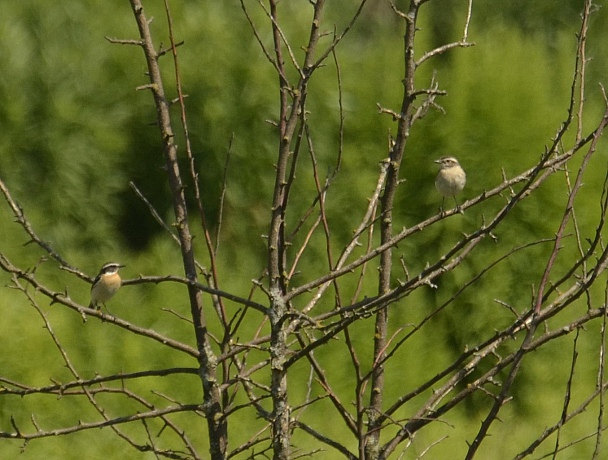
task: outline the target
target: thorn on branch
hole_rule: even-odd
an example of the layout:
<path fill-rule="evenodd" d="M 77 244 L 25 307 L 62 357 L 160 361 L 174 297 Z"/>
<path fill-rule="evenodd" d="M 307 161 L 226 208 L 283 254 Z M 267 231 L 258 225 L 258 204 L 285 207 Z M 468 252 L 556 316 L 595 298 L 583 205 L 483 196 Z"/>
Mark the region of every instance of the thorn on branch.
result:
<path fill-rule="evenodd" d="M 169 101 L 169 104 L 172 105 L 173 105 L 180 102 L 180 98 L 178 97 L 176 97 Z M 189 95 L 185 94 L 181 96 L 184 99 L 189 97 Z"/>
<path fill-rule="evenodd" d="M 403 256 L 404 255 L 400 256 L 400 261 L 402 269 L 406 277 L 406 281 L 409 281 L 410 279 L 409 271 L 408 270 Z"/>
<path fill-rule="evenodd" d="M 439 96 L 445 96 L 449 93 L 446 92 L 448 91 L 429 88 L 430 89 L 423 89 L 415 91 L 410 95 L 414 98 L 420 95 Z"/>
<path fill-rule="evenodd" d="M 149 83 L 151 84 L 147 84 L 139 86 L 135 88 L 137 92 L 138 91 L 148 89 L 152 90 L 154 93 L 158 93 L 159 89 L 157 84 L 153 83 Z"/>
<path fill-rule="evenodd" d="M 16 422 L 13 416 L 11 415 L 10 419 L 11 425 L 15 431 L 16 435 L 15 437 L 21 437 L 21 433 L 19 429 L 16 424 Z"/>
<path fill-rule="evenodd" d="M 121 39 L 105 36 L 104 38 L 109 42 L 113 44 L 132 45 L 142 46 L 143 45 L 143 41 L 142 40 L 134 39 Z"/>
<path fill-rule="evenodd" d="M 515 309 L 511 305 L 506 302 L 499 299 L 494 299 L 494 303 L 495 302 L 504 307 L 508 309 L 517 319 L 521 319 L 521 317 Z"/>
<path fill-rule="evenodd" d="M 437 285 L 433 283 L 431 279 L 426 279 L 425 281 L 424 279 L 424 284 L 426 284 L 433 289 L 437 289 L 438 287 Z"/>
<path fill-rule="evenodd" d="M 33 414 L 31 416 L 31 421 L 37 432 L 41 432 L 42 431 L 39 426 Z"/>
<path fill-rule="evenodd" d="M 393 2 L 391 0 L 390 5 L 395 14 L 409 22 L 411 21 L 411 20 L 407 14 L 399 10 Z"/>
<path fill-rule="evenodd" d="M 51 298 L 52 299 L 49 305 L 52 305 L 59 301 L 58 298 L 64 295 L 58 292 L 56 293 L 54 293 Z M 68 297 L 66 296 L 65 296 L 66 298 Z"/>
<path fill-rule="evenodd" d="M 161 46 L 157 54 L 157 57 L 160 57 L 170 52 L 173 48 L 171 47 L 167 48 L 163 48 L 161 43 Z M 185 43 L 184 40 L 181 41 L 174 44 L 175 48 L 176 48 L 183 45 Z"/>
<path fill-rule="evenodd" d="M 383 108 L 378 102 L 377 104 L 376 104 L 379 110 L 379 113 L 384 113 L 389 114 L 393 117 L 393 121 L 401 120 L 404 118 L 402 113 L 398 113 L 390 109 Z"/>

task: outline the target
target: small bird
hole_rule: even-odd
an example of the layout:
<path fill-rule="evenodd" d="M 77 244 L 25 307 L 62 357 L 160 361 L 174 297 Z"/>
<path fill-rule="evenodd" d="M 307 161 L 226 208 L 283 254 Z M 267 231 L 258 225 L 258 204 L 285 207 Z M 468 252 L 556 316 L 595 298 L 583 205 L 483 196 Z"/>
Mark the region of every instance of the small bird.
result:
<path fill-rule="evenodd" d="M 466 174 L 456 158 L 449 156 L 445 156 L 434 162 L 437 163 L 441 166 L 441 168 L 437 175 L 435 182 L 436 188 L 443 197 L 442 206 L 441 208 L 443 212 L 443 207 L 446 197 L 453 197 L 456 204 L 456 208 L 460 213 L 460 208 L 455 196 L 463 189 L 466 183 Z"/>
<path fill-rule="evenodd" d="M 100 309 L 100 304 L 103 304 L 112 298 L 117 291 L 121 287 L 122 281 L 118 273 L 119 269 L 125 266 L 115 262 L 111 262 L 103 265 L 99 273 L 95 279 L 91 288 L 91 301 L 89 307 L 90 308 Z"/>

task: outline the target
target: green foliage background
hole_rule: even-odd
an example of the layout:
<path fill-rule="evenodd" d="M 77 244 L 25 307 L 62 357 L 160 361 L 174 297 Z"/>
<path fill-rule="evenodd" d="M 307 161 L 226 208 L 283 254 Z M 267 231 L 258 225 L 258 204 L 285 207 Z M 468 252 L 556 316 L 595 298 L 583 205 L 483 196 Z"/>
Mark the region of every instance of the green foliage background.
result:
<path fill-rule="evenodd" d="M 150 94 L 134 90 L 145 82 L 143 53 L 138 48 L 111 44 L 103 37 L 136 38 L 135 23 L 127 0 L 72 0 L 53 4 L 40 0 L 3 2 L 0 8 L 0 175 L 26 212 L 36 231 L 72 264 L 93 275 L 104 261 L 117 259 L 128 265 L 125 275 L 181 273 L 178 252 L 127 184 L 132 180 L 171 223 L 171 203 L 162 167 L 162 154 Z M 469 175 L 465 197 L 472 197 L 501 181 L 501 167 L 509 177 L 533 165 L 566 116 L 582 1 L 475 1 L 470 36 L 476 47 L 457 50 L 424 64 L 418 85 L 425 86 L 433 73 L 448 96 L 439 100 L 446 113 L 432 112 L 413 131 L 405 160 L 396 227 L 410 226 L 434 213 L 440 203 L 432 185 L 435 172 L 432 160 L 449 153 L 458 157 Z M 221 231 L 220 264 L 223 289 L 245 296 L 265 265 L 264 243 L 273 183 L 277 139 L 270 123 L 277 115 L 277 77 L 261 52 L 237 1 L 185 1 L 171 3 L 178 38 L 186 42 L 178 50 L 194 150 L 199 166 L 208 218 L 216 229 L 226 154 L 230 151 L 227 195 Z M 397 110 L 402 93 L 402 26 L 385 2 L 370 2 L 358 24 L 338 49 L 345 111 L 344 151 L 340 173 L 327 199 L 336 243 L 348 238 L 374 186 L 380 160 L 387 156 L 387 132 L 396 130 L 390 117 L 378 114 L 376 104 Z M 102 324 L 82 324 L 80 317 L 51 306 L 45 307 L 49 318 L 83 375 L 136 371 L 149 367 L 195 366 L 195 361 L 175 355 Z M 70 378 L 36 312 L 16 292 L 3 288 L 0 292 L 0 368 L 14 379 L 40 386 Z M 426 361 L 447 362 L 470 341 L 499 326 L 490 322 L 496 309 L 479 288 L 452 315 L 468 328 L 454 328 L 447 317 L 437 324 L 437 337 L 418 338 L 407 366 L 424 368 Z M 187 312 L 187 300 L 180 289 L 144 286 L 124 288 L 113 304 L 115 314 L 192 344 L 190 327 L 161 311 L 161 307 Z M 339 129 L 336 68 L 328 64 L 312 80 L 309 107 L 320 171 L 333 169 L 337 158 Z M 514 212 L 511 225 L 498 236 L 505 242 L 552 236 L 565 199 L 563 184 L 555 182 Z M 20 458 L 122 458 L 126 448 L 109 430 L 75 436 L 32 442 Z M 461 37 L 467 2 L 451 0 L 427 4 L 418 43 L 418 53 Z M 521 378 L 556 379 L 555 394 L 525 394 L 504 413 L 518 419 L 511 436 L 525 440 L 543 410 L 559 413 L 564 382 L 549 369 L 530 369 Z M 25 426 L 31 414 L 50 414 L 37 420 L 44 427 L 73 424 L 73 415 L 62 400 L 4 397 L 0 399 L 0 430 L 9 431 L 11 414 Z M 593 16 L 589 41 L 587 126 L 597 120 L 603 104 L 596 84 L 608 76 L 606 10 Z M 413 268 L 420 268 L 477 221 L 471 215 L 399 247 Z M 514 305 L 529 297 L 531 263 L 548 248 L 536 248 L 511 261 L 515 269 L 502 271 L 492 290 Z M 41 254 L 28 241 L 6 206 L 0 206 L 1 250 L 12 260 L 34 265 Z M 307 36 L 311 10 L 307 1 L 283 2 L 283 27 L 297 53 Z M 408 315 L 422 315 L 483 266 L 471 261 L 436 291 L 412 298 Z M 38 277 L 85 304 L 90 286 L 43 264 Z M 181 388 L 184 403 L 200 399 L 200 386 L 194 374 L 190 379 L 165 378 L 157 390 Z M 331 1 L 323 29 L 344 28 L 354 1 Z M 314 193 L 307 160 L 303 160 L 293 209 L 305 209 Z M 144 1 L 149 16 L 153 16 L 156 42 L 169 43 L 161 1 Z M 597 196 L 606 169 L 605 143 L 584 189 L 590 198 Z M 451 424 L 473 435 L 483 406 L 472 403 Z M 301 265 L 304 279 L 313 279 L 326 268 L 315 263 L 314 251 Z M 254 2 L 247 2 L 268 46 L 271 36 L 263 15 Z M 20 449 L 19 443 L 1 440 L 0 458 L 14 457 Z M 508 458 L 514 443 L 498 439 L 493 447 L 499 458 Z M 83 421 L 96 418 L 85 403 L 72 407 Z M 168 57 L 164 62 L 168 87 L 174 72 Z M 372 342 L 362 324 L 361 351 Z M 549 360 L 566 356 L 568 351 L 547 350 Z M 397 312 L 394 326 L 413 321 Z M 421 446 L 438 434 L 434 431 L 417 439 Z M 349 387 L 348 370 L 334 369 L 344 373 L 344 387 Z M 583 212 L 581 226 L 592 225 Z M 298 212 L 288 217 L 297 223 Z M 494 253 L 488 241 L 488 258 Z M 540 213 L 546 218 L 529 220 Z"/>

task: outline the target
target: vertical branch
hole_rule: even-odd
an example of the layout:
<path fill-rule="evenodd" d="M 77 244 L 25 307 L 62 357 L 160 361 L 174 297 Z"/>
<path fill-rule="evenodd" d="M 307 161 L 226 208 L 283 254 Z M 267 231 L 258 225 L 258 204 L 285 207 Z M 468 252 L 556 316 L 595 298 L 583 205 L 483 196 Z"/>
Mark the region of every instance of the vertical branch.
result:
<path fill-rule="evenodd" d="M 271 325 L 271 382 L 273 407 L 272 418 L 272 442 L 275 459 L 288 459 L 290 451 L 289 421 L 290 417 L 287 389 L 287 372 L 284 366 L 287 349 L 284 317 L 287 311 L 287 306 L 283 299 L 285 288 L 284 272 L 285 268 L 285 231 L 284 227 L 288 163 L 290 156 L 290 147 L 297 120 L 294 111 L 289 117 L 289 83 L 286 77 L 280 31 L 277 25 L 277 5 L 274 0 L 270 0 L 270 11 L 273 27 L 274 49 L 278 71 L 280 92 L 279 137 L 279 153 L 276 169 L 274 192 L 271 213 L 271 221 L 268 244 L 268 265 L 269 287 L 271 308 L 269 310 Z M 293 103 L 299 105 L 301 95 L 295 95 Z"/>
<path fill-rule="evenodd" d="M 273 447 L 275 459 L 288 459 L 290 455 L 290 412 L 287 389 L 287 371 L 285 364 L 287 357 L 287 320 L 288 304 L 285 299 L 287 282 L 286 257 L 285 218 L 290 187 L 296 175 L 288 173 L 290 161 L 295 161 L 292 157 L 291 149 L 300 115 L 304 112 L 304 107 L 308 80 L 313 70 L 313 59 L 320 34 L 321 16 L 325 1 L 319 0 L 314 4 L 314 14 L 303 66 L 299 67 L 292 57 L 292 62 L 299 72 L 300 77 L 296 86 L 292 89 L 287 78 L 283 50 L 283 44 L 289 49 L 286 38 L 279 26 L 278 17 L 277 0 L 269 0 L 269 14 L 272 25 L 275 58 L 274 63 L 279 78 L 280 108 L 278 128 L 279 132 L 279 148 L 271 212 L 271 220 L 268 238 L 268 264 L 271 334 L 270 354 L 271 358 L 271 377 L 273 408 Z"/>
<path fill-rule="evenodd" d="M 599 361 L 597 380 L 596 388 L 599 392 L 599 396 L 598 419 L 596 433 L 596 439 L 593 457 L 594 459 L 599 458 L 601 444 L 602 434 L 604 431 L 605 395 L 602 389 L 604 384 L 605 372 L 606 336 L 606 324 L 607 320 L 605 314 L 602 318 L 602 322 L 600 334 Z M 608 305 L 608 285 L 606 285 L 604 291 L 604 305 Z"/>
<path fill-rule="evenodd" d="M 285 287 L 284 271 L 285 267 L 285 231 L 284 227 L 288 168 L 291 155 L 290 150 L 291 143 L 297 123 L 297 110 L 300 106 L 302 94 L 293 92 L 287 79 L 282 47 L 282 35 L 277 23 L 277 4 L 275 0 L 270 0 L 270 12 L 272 23 L 274 47 L 279 84 L 280 109 L 278 126 L 279 142 L 279 152 L 276 166 L 275 181 L 271 212 L 271 221 L 268 239 L 268 269 L 270 291 L 285 292 Z M 290 114 L 290 93 L 292 97 L 291 104 L 292 108 Z"/>
<path fill-rule="evenodd" d="M 193 284 L 198 281 L 191 233 L 189 227 L 187 209 L 183 185 L 178 163 L 177 146 L 174 141 L 174 135 L 170 115 L 170 103 L 165 94 L 158 62 L 159 56 L 154 47 L 147 18 L 140 0 L 130 0 L 141 38 L 141 44 L 146 58 L 150 82 L 148 86 L 154 97 L 159 128 L 161 132 L 166 169 L 173 199 L 173 204 L 176 221 L 175 225 L 179 237 L 183 263 L 186 276 L 192 283 L 188 287 L 189 300 L 199 355 L 199 375 L 202 382 L 204 397 L 203 409 L 208 424 L 211 456 L 214 460 L 224 459 L 227 446 L 227 422 L 222 416 L 220 400 L 220 391 L 217 384 L 216 373 L 217 360 L 208 341 L 206 320 L 203 309 L 201 292 Z"/>
<path fill-rule="evenodd" d="M 585 95 L 585 88 L 586 66 L 587 62 L 586 53 L 586 43 L 589 17 L 591 12 L 592 0 L 586 0 L 584 11 L 582 14 L 582 20 L 581 31 L 579 35 L 578 52 L 578 64 L 579 84 L 577 123 L 576 141 L 578 141 L 582 138 L 583 128 L 583 114 Z"/>
<path fill-rule="evenodd" d="M 188 159 L 189 169 L 192 181 L 195 198 L 197 204 L 206 245 L 210 260 L 211 270 L 211 274 L 208 278 L 210 282 L 211 287 L 215 289 L 219 288 L 217 267 L 215 250 L 211 238 L 202 200 L 199 181 L 199 176 L 196 167 L 190 139 L 185 106 L 185 98 L 182 86 L 177 51 L 177 45 L 174 37 L 173 28 L 173 22 L 169 7 L 168 0 L 164 0 L 165 10 L 167 18 L 169 35 L 174 66 L 177 92 L 180 111 L 180 119 L 185 140 L 185 151 Z M 224 329 L 227 334 L 228 328 L 225 310 L 221 297 L 217 296 L 213 296 L 213 302 Z"/>
<path fill-rule="evenodd" d="M 170 10 L 168 0 L 164 0 L 165 9 L 168 25 L 168 29 L 174 66 L 176 85 L 180 110 L 180 119 L 185 140 L 185 149 L 188 160 L 190 174 L 203 232 L 211 267 L 211 273 L 205 275 L 211 288 L 215 289 L 219 289 L 219 277 L 217 269 L 216 250 L 211 239 L 202 199 L 199 181 L 199 175 L 197 171 L 190 139 L 185 106 L 185 99 L 182 86 L 177 51 L 177 45 L 174 37 L 172 16 Z M 216 313 L 224 330 L 223 338 L 221 343 L 222 353 L 226 351 L 229 342 L 231 337 L 231 333 L 223 301 L 220 296 L 213 295 L 212 298 Z M 223 381 L 228 380 L 229 376 L 228 365 L 222 361 L 223 375 Z M 224 393 L 223 406 L 228 404 L 228 394 Z M 217 243 L 219 246 L 219 234 Z"/>
<path fill-rule="evenodd" d="M 392 239 L 393 234 L 393 204 L 399 180 L 399 172 L 413 120 L 412 105 L 415 97 L 414 76 L 416 68 L 416 63 L 414 57 L 414 44 L 417 15 L 421 2 L 417 0 L 411 0 L 408 13 L 401 15 L 405 22 L 404 45 L 404 90 L 396 138 L 390 149 L 386 181 L 383 195 L 380 201 L 381 208 L 380 231 L 381 245 Z M 367 460 L 377 458 L 379 450 L 380 429 L 385 378 L 384 371 L 384 353 L 386 349 L 386 343 L 388 319 L 388 312 L 387 308 L 380 308 L 376 316 L 374 338 L 374 349 L 373 362 L 378 364 L 372 370 L 368 431 L 365 441 L 365 451 Z M 393 261 L 391 247 L 380 255 L 378 296 L 382 296 L 390 291 L 391 270 Z"/>

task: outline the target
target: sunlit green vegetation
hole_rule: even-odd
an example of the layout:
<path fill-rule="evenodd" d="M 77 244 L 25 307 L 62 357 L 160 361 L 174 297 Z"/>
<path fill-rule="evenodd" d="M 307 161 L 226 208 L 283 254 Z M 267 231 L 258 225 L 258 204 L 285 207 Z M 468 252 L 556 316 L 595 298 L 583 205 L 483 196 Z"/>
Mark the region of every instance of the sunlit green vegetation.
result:
<path fill-rule="evenodd" d="M 178 249 L 128 185 L 132 180 L 169 223 L 173 220 L 154 111 L 149 92 L 134 90 L 147 82 L 141 49 L 109 43 L 104 37 L 135 38 L 137 32 L 127 0 L 49 2 L 33 0 L 26 2 L 3 2 L 0 23 L 0 127 L 0 174 L 39 235 L 72 264 L 93 275 L 103 262 L 116 259 L 126 264 L 125 277 L 182 273 Z M 475 2 L 469 39 L 477 46 L 458 50 L 426 63 L 419 77 L 421 87 L 434 76 L 448 95 L 438 100 L 446 113 L 432 112 L 415 127 L 406 154 L 395 227 L 408 227 L 435 213 L 440 203 L 433 185 L 434 159 L 449 153 L 458 157 L 470 178 L 463 198 L 469 198 L 501 182 L 502 169 L 510 177 L 532 166 L 564 120 L 569 105 L 581 2 L 505 1 Z M 217 232 L 224 170 L 228 156 L 226 199 L 221 229 L 219 257 L 222 288 L 245 297 L 266 266 L 265 246 L 277 143 L 272 123 L 277 118 L 277 77 L 259 47 L 237 1 L 183 1 L 171 6 L 178 39 L 186 42 L 179 49 L 180 67 L 187 98 L 188 120 L 208 218 Z M 380 161 L 387 156 L 387 135 L 395 127 L 389 116 L 379 114 L 376 104 L 398 111 L 403 74 L 401 25 L 385 2 L 372 2 L 338 50 L 345 118 L 341 169 L 327 200 L 337 248 L 349 237 L 374 187 Z M 84 325 L 79 315 L 42 303 L 56 334 L 70 348 L 72 361 L 84 376 L 170 367 L 196 367 L 195 361 L 93 320 Z M 12 290 L 0 290 L 1 374 L 37 387 L 70 378 L 37 312 Z M 416 336 L 406 354 L 391 366 L 408 362 L 406 379 L 419 379 L 414 370 L 433 360 L 448 362 L 470 343 L 511 318 L 478 288 L 464 294 L 458 308 L 436 321 L 437 336 Z M 567 375 L 553 375 L 551 361 L 569 359 L 569 347 L 545 348 L 547 368 L 526 368 L 519 378 L 545 382 L 542 393 L 522 391 L 501 417 L 518 443 L 510 443 L 507 436 L 496 436 L 486 458 L 510 458 L 513 447 L 537 436 L 539 413 L 553 412 L 558 419 Z M 187 297 L 180 287 L 140 285 L 123 289 L 110 306 L 112 313 L 193 345 L 191 325 L 162 309 L 170 309 L 188 315 Z M 338 87 L 336 68 L 329 65 L 314 75 L 308 103 L 319 170 L 323 178 L 336 166 L 339 142 Z M 563 178 L 551 182 L 509 217 L 513 223 L 498 232 L 496 237 L 513 242 L 552 237 L 565 200 Z M 108 429 L 31 442 L 19 458 L 105 459 L 136 455 Z M 66 405 L 51 398 L 0 397 L 0 430 L 11 431 L 11 415 L 25 428 L 32 414 L 47 414 L 36 421 L 47 428 L 70 425 L 75 411 L 84 422 L 99 417 L 85 402 Z M 415 237 L 398 249 L 415 271 L 481 219 L 482 210 Z M 461 37 L 466 1 L 429 2 L 419 40 L 419 52 Z M 589 41 L 588 103 L 585 122 L 595 122 L 603 106 L 597 82 L 607 83 L 606 35 L 607 12 L 602 9 L 594 16 Z M 513 306 L 529 299 L 531 264 L 551 248 L 540 245 L 509 259 L 510 268 L 487 280 Z M 422 316 L 482 269 L 472 261 L 440 281 L 444 290 L 430 290 L 403 300 L 408 306 L 395 312 L 393 330 Z M 421 450 L 443 435 L 471 439 L 487 402 L 474 398 L 460 411 L 415 439 Z M 33 268 L 41 255 L 3 204 L 0 208 L 0 252 Z M 89 284 L 42 264 L 39 277 L 83 304 L 88 303 Z M 156 390 L 188 403 L 200 400 L 200 382 L 193 376 L 160 378 Z M 293 2 L 283 24 L 297 54 L 308 33 L 298 16 L 308 17 L 307 1 Z M 294 226 L 315 190 L 306 158 L 298 177 L 289 224 Z M 606 166 L 604 142 L 585 184 L 584 196 L 597 197 Z M 326 250 L 320 237 L 301 264 L 299 283 L 322 274 L 328 267 L 317 265 L 313 252 Z M 157 43 L 169 43 L 161 1 L 143 2 L 154 22 Z M 324 29 L 342 28 L 353 2 L 332 2 Z M 460 458 L 467 445 L 444 442 L 430 458 Z M 17 458 L 21 444 L 0 439 L 0 458 Z M 363 322 L 359 347 L 363 357 L 370 342 L 372 323 Z M 203 418 L 192 439 L 199 448 L 207 443 Z M 499 256 L 489 240 L 480 249 L 489 261 Z M 307 379 L 307 369 L 295 367 L 291 386 Z M 168 56 L 163 60 L 166 81 L 170 88 L 174 71 Z M 332 370 L 349 388 L 349 370 L 336 366 Z M 595 380 L 596 355 L 588 358 L 588 383 Z M 197 225 L 200 262 L 207 264 L 202 234 Z M 249 2 L 263 32 L 265 16 Z M 346 356 L 325 356 L 320 351 L 319 359 L 338 363 Z M 578 216 L 583 229 L 593 224 L 584 213 Z M 234 445 L 243 440 L 233 425 Z M 582 459 L 593 444 L 581 445 Z M 403 382 L 389 382 L 399 394 Z M 149 394 L 151 402 L 163 400 L 158 394 Z M 126 401 L 115 413 L 128 412 Z M 323 413 L 311 412 L 305 416 L 323 418 Z M 7 286 L 9 279 L 2 273 L 0 283 Z M 542 212 L 543 220 L 526 218 Z M 315 458 L 332 459 L 330 451 Z M 335 435 L 349 443 L 348 433 Z M 466 330 L 452 326 L 466 321 Z M 345 429 L 333 423 L 327 430 Z M 260 37 L 269 46 L 270 35 Z"/>

